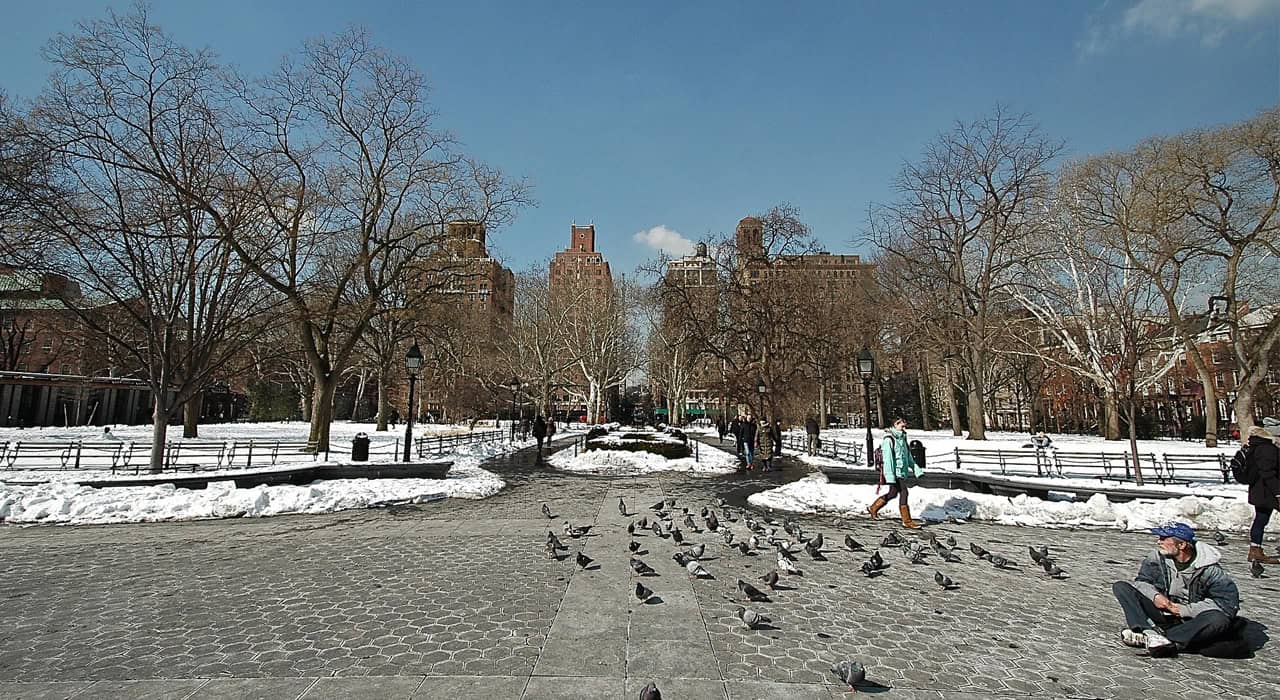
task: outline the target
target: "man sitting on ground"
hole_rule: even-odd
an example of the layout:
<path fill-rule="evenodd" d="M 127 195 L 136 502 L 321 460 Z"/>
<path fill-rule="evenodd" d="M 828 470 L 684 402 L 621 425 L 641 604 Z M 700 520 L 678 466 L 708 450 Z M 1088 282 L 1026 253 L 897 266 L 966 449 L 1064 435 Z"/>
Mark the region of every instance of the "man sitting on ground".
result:
<path fill-rule="evenodd" d="M 1216 548 L 1196 541 L 1193 529 L 1184 523 L 1170 522 L 1151 530 L 1158 538 L 1158 548 L 1144 559 L 1134 582 L 1121 581 L 1113 584 L 1113 591 L 1125 614 L 1126 628 L 1121 631 L 1121 641 L 1128 646 L 1145 647 L 1152 657 L 1171 656 L 1183 651 L 1195 651 L 1228 635 L 1231 630 L 1239 608 L 1239 593 L 1236 584 L 1220 565 L 1220 554 Z"/>

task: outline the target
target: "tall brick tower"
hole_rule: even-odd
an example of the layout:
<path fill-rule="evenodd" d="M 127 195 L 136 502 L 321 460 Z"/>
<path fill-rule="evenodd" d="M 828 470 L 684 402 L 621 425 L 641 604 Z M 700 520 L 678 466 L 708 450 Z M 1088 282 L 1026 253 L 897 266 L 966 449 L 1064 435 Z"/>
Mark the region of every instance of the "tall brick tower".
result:
<path fill-rule="evenodd" d="M 595 232 L 594 225 L 581 226 L 573 224 L 571 228 L 570 245 L 564 250 L 557 252 L 550 264 L 549 275 L 550 289 L 553 295 L 567 290 L 571 287 L 579 284 L 587 288 L 605 291 L 611 290 L 613 284 L 609 263 L 595 248 Z"/>

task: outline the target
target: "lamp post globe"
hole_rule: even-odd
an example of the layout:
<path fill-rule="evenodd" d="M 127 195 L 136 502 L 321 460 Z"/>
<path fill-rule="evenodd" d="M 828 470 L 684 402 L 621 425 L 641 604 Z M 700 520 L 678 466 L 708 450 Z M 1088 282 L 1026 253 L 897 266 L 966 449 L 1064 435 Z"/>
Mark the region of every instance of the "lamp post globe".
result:
<path fill-rule="evenodd" d="M 423 364 L 423 355 L 418 345 L 415 341 L 407 353 L 405 359 L 405 367 L 409 382 L 408 407 L 406 421 L 405 443 L 403 453 L 403 461 L 407 463 L 410 459 L 410 450 L 412 442 L 412 432 L 415 415 L 415 386 L 417 378 Z"/>

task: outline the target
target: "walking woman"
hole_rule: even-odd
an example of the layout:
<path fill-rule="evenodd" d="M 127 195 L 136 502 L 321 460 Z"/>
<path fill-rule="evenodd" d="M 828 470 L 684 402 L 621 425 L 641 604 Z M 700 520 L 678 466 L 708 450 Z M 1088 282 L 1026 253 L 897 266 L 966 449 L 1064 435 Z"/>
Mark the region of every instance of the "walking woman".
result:
<path fill-rule="evenodd" d="M 883 459 L 882 474 L 883 483 L 890 485 L 886 494 L 877 498 L 868 508 L 868 513 L 871 519 L 877 519 L 879 511 L 896 495 L 899 500 L 899 509 L 904 527 L 911 529 L 920 528 L 920 524 L 912 520 L 908 503 L 908 490 L 907 479 L 920 477 L 922 470 L 915 462 L 909 450 L 905 429 L 907 424 L 904 418 L 898 417 L 882 439 L 881 450 Z"/>
<path fill-rule="evenodd" d="M 1280 563 L 1277 559 L 1266 554 L 1262 546 L 1264 531 L 1275 509 L 1280 506 L 1280 453 L 1275 442 L 1277 438 L 1264 426 L 1253 426 L 1249 431 L 1247 460 L 1253 477 L 1248 489 L 1248 501 L 1255 509 L 1255 515 L 1250 532 L 1249 562 L 1256 561 L 1269 564 Z M 1273 419 L 1267 418 L 1263 425 L 1270 427 L 1274 424 Z"/>

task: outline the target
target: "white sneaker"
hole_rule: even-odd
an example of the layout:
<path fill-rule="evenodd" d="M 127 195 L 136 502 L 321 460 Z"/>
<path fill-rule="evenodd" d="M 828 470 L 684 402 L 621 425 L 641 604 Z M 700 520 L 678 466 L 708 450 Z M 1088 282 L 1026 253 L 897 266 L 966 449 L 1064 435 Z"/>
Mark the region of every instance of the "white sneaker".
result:
<path fill-rule="evenodd" d="M 1131 647 L 1141 648 L 1146 646 L 1147 642 L 1146 634 L 1142 631 L 1135 630 L 1126 628 L 1121 631 L 1120 636 L 1122 643 Z"/>
<path fill-rule="evenodd" d="M 1171 656 L 1176 654 L 1177 649 L 1175 644 L 1164 636 L 1153 630 L 1145 632 L 1145 640 L 1146 648 L 1149 654 L 1154 657 L 1158 657 Z"/>

